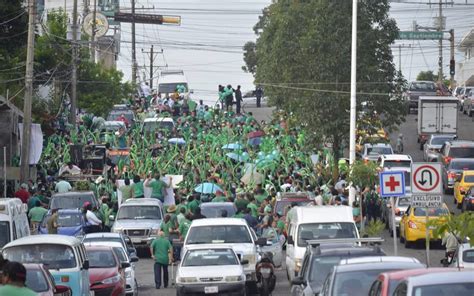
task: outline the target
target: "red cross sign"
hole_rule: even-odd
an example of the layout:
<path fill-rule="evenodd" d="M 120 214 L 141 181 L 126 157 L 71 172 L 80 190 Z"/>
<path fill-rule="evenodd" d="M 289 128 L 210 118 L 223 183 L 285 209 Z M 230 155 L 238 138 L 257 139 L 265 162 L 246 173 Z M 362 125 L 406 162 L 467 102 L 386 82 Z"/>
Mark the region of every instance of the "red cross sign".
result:
<path fill-rule="evenodd" d="M 401 196 L 405 195 L 405 178 L 404 180 L 405 172 L 388 171 L 390 172 L 381 172 L 379 176 L 380 180 L 380 194 L 382 197 Z"/>

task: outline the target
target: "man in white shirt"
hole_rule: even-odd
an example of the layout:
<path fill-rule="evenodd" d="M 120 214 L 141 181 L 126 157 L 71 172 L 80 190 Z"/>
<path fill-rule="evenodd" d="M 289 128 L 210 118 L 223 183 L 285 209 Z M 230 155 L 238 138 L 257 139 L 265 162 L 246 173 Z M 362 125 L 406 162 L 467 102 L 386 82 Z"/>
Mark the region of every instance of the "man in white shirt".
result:
<path fill-rule="evenodd" d="M 81 169 L 77 166 L 72 163 L 73 162 L 68 162 L 68 163 L 62 166 L 59 171 L 58 176 L 62 176 L 64 174 L 77 175 L 81 173 Z"/>
<path fill-rule="evenodd" d="M 92 206 L 90 202 L 86 202 L 84 205 L 84 209 L 86 210 L 86 221 L 88 225 L 88 227 L 86 227 L 86 233 L 90 233 L 99 232 L 101 231 L 102 222 L 92 211 Z"/>
<path fill-rule="evenodd" d="M 58 193 L 64 193 L 68 192 L 72 190 L 72 187 L 69 182 L 65 180 L 61 177 L 60 176 L 60 180 L 55 186 L 55 191 Z"/>

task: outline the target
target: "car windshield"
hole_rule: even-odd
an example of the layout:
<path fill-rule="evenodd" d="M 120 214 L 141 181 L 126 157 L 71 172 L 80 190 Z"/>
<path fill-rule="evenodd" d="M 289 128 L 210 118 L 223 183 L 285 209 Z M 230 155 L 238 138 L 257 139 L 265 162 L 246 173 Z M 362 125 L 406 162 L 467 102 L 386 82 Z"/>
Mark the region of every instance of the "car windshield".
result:
<path fill-rule="evenodd" d="M 433 295 L 442 296 L 449 296 L 453 295 L 458 296 L 472 296 L 474 289 L 474 282 L 467 282 L 463 283 L 455 283 L 437 284 L 433 284 L 426 286 L 414 287 L 413 291 L 413 295 L 418 296 L 429 296 Z"/>
<path fill-rule="evenodd" d="M 236 225 L 211 225 L 209 226 L 201 226 L 191 227 L 187 235 L 186 244 L 199 244 L 222 243 L 247 243 L 251 244 L 252 240 L 249 232 L 246 226 Z"/>
<path fill-rule="evenodd" d="M 205 250 L 194 250 L 188 251 L 183 261 L 182 265 L 183 267 L 198 266 L 211 266 L 234 265 L 238 265 L 239 263 L 234 253 L 231 249 L 207 249 Z"/>
<path fill-rule="evenodd" d="M 84 194 L 82 195 L 78 195 L 58 196 L 53 196 L 51 201 L 50 208 L 53 209 L 57 208 L 60 209 L 69 209 L 82 208 L 85 202 L 89 202 L 94 205 L 96 203 L 94 195 Z"/>
<path fill-rule="evenodd" d="M 10 261 L 15 261 L 23 263 L 42 263 L 49 269 L 63 269 L 76 267 L 76 259 L 72 248 L 66 245 L 56 244 L 38 244 L 34 245 L 21 245 L 8 248 L 3 250 L 4 257 Z"/>
<path fill-rule="evenodd" d="M 160 83 L 158 87 L 158 92 L 163 94 L 168 93 L 174 93 L 179 85 L 181 85 L 185 87 L 185 91 L 189 90 L 188 89 L 188 84 L 184 82 L 180 83 Z"/>
<path fill-rule="evenodd" d="M 389 147 L 380 147 L 374 146 L 376 147 L 368 147 L 367 150 L 367 154 L 370 155 L 382 155 L 393 154 L 393 152 L 391 148 Z"/>
<path fill-rule="evenodd" d="M 458 161 L 452 160 L 449 166 L 450 169 L 457 170 L 474 170 L 474 160 L 472 161 Z"/>
<path fill-rule="evenodd" d="M 474 249 L 471 249 L 463 251 L 462 255 L 462 259 L 464 262 L 473 263 L 474 263 Z"/>
<path fill-rule="evenodd" d="M 468 176 L 464 176 L 464 182 L 469 183 L 474 183 L 474 175 L 466 175 Z"/>
<path fill-rule="evenodd" d="M 160 208 L 157 206 L 148 206 L 142 205 L 144 206 L 126 206 L 120 207 L 117 216 L 117 220 L 126 219 L 133 219 L 137 220 L 142 219 L 147 219 L 158 220 L 162 219 Z"/>
<path fill-rule="evenodd" d="M 167 121 L 163 121 L 159 122 L 145 122 L 143 126 L 143 131 L 146 132 L 153 132 L 159 130 L 171 130 L 175 127 L 174 126 L 173 122 Z"/>
<path fill-rule="evenodd" d="M 91 237 L 86 235 L 83 240 L 84 243 L 89 242 L 118 242 L 122 244 L 123 244 L 122 239 L 118 237 Z"/>
<path fill-rule="evenodd" d="M 398 206 L 401 207 L 407 207 L 411 205 L 411 200 L 409 198 L 405 197 L 399 197 L 398 200 Z"/>
<path fill-rule="evenodd" d="M 306 246 L 306 241 L 309 240 L 323 239 L 350 238 L 357 238 L 357 231 L 355 227 L 354 223 L 346 222 L 335 222 L 331 223 L 321 223 L 301 224 L 298 229 L 298 246 L 302 247 Z"/>
<path fill-rule="evenodd" d="M 428 211 L 428 216 L 433 216 L 431 217 L 440 216 L 444 216 L 449 215 L 449 211 L 445 208 L 429 208 Z M 417 216 L 426 216 L 426 209 L 424 208 L 415 208 L 414 211 L 414 215 Z"/>
<path fill-rule="evenodd" d="M 344 296 L 368 296 L 370 288 L 372 283 L 376 280 L 378 275 L 382 272 L 391 271 L 385 268 L 384 269 L 370 270 L 360 270 L 352 272 L 345 272 L 337 274 L 335 278 L 334 288 L 333 295 Z"/>
<path fill-rule="evenodd" d="M 431 140 L 431 145 L 443 145 L 445 142 L 453 140 L 453 137 L 436 137 Z"/>
<path fill-rule="evenodd" d="M 453 158 L 474 158 L 474 147 L 452 147 L 449 152 L 450 155 L 449 156 Z"/>
<path fill-rule="evenodd" d="M 297 201 L 289 200 L 277 200 L 275 206 L 275 212 L 281 216 L 286 216 L 287 213 L 292 203 L 295 203 L 297 207 L 298 206 L 303 206 L 307 205 L 310 201 L 311 200 L 301 200 Z"/>
<path fill-rule="evenodd" d="M 204 206 L 201 206 L 201 214 L 208 218 L 212 218 L 223 217 L 224 210 L 228 214 L 224 217 L 231 217 L 235 214 L 236 210 L 234 206 L 232 205 L 221 205 L 205 206 L 207 204 L 203 204 Z"/>
<path fill-rule="evenodd" d="M 89 261 L 89 264 L 90 268 L 111 268 L 117 266 L 117 263 L 115 259 L 114 254 L 112 251 L 106 250 L 86 250 Z"/>
<path fill-rule="evenodd" d="M 59 213 L 58 218 L 58 225 L 61 227 L 74 227 L 82 225 L 82 214 L 78 213 L 73 213 L 75 214 L 69 213 Z M 52 215 L 47 215 L 43 220 L 42 227 L 46 227 L 47 222 L 51 216 Z"/>
<path fill-rule="evenodd" d="M 410 91 L 436 91 L 436 87 L 434 83 L 422 82 L 414 82 L 416 83 L 411 83 L 410 87 Z"/>
<path fill-rule="evenodd" d="M 9 222 L 7 221 L 0 221 L 0 249 L 7 244 L 10 240 Z"/>
<path fill-rule="evenodd" d="M 384 168 L 390 168 L 388 169 L 395 168 L 410 168 L 412 163 L 411 161 L 399 160 L 385 160 L 384 163 Z"/>
<path fill-rule="evenodd" d="M 133 112 L 121 112 L 114 111 L 108 114 L 107 121 L 114 121 L 118 120 L 121 115 L 123 114 L 125 118 L 129 121 L 129 123 L 134 120 L 134 116 Z"/>
<path fill-rule="evenodd" d="M 120 247 L 113 247 L 113 250 L 115 254 L 121 263 L 122 262 L 128 262 L 128 259 L 126 254 L 125 253 L 124 249 Z"/>
<path fill-rule="evenodd" d="M 340 255 L 342 256 L 315 257 L 311 264 L 311 268 L 309 274 L 309 281 L 311 284 L 311 286 L 317 287 L 321 287 L 324 281 L 331 270 L 334 266 L 338 264 L 341 259 L 347 258 L 350 256 L 344 256 Z M 313 292 L 318 292 L 317 290 Z"/>
<path fill-rule="evenodd" d="M 45 276 L 43 272 L 39 269 L 27 269 L 25 286 L 37 293 L 40 293 L 45 292 L 49 290 L 49 285 Z"/>

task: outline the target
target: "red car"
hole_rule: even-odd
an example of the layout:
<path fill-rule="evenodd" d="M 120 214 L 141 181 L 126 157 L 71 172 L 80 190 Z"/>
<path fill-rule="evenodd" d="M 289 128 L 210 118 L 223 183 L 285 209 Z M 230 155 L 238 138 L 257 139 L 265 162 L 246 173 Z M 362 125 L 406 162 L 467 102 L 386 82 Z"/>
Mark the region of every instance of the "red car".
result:
<path fill-rule="evenodd" d="M 423 269 L 415 269 L 398 271 L 382 273 L 378 276 L 377 280 L 373 283 L 369 292 L 369 296 L 387 296 L 392 295 L 395 289 L 399 283 L 409 277 L 414 276 L 437 272 L 454 271 L 459 271 L 455 268 L 425 268 Z"/>
<path fill-rule="evenodd" d="M 71 296 L 72 294 L 70 288 L 66 286 L 55 285 L 54 279 L 47 268 L 45 268 L 43 264 L 24 264 L 27 271 L 26 278 L 26 286 L 32 290 L 40 296 Z"/>
<path fill-rule="evenodd" d="M 86 246 L 86 250 L 89 262 L 89 267 L 90 289 L 95 292 L 95 296 L 118 296 L 125 295 L 125 284 L 126 286 L 125 269 L 131 265 L 126 262 L 120 262 L 111 247 L 103 246 Z"/>

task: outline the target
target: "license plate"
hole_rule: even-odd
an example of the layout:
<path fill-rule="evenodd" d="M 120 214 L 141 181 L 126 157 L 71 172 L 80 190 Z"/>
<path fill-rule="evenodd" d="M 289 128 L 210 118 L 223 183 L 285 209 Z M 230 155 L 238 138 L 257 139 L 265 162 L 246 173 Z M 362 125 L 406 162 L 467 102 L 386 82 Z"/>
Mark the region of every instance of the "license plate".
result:
<path fill-rule="evenodd" d="M 141 243 L 142 241 L 142 239 L 140 238 L 133 238 L 132 236 L 131 241 L 134 243 Z"/>
<path fill-rule="evenodd" d="M 267 274 L 271 273 L 271 269 L 269 268 L 261 268 L 260 271 L 262 274 Z"/>
<path fill-rule="evenodd" d="M 209 294 L 218 293 L 218 287 L 216 286 L 213 286 L 209 287 L 204 287 L 204 290 L 205 294 Z"/>

